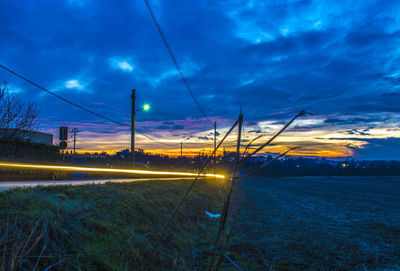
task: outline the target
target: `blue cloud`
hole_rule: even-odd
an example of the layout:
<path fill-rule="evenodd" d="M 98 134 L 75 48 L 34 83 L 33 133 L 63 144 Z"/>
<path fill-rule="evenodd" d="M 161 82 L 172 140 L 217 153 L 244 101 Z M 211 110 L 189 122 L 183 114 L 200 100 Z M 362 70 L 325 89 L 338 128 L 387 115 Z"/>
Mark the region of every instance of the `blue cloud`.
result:
<path fill-rule="evenodd" d="M 395 100 L 399 99 L 400 65 L 400 52 L 397 47 L 400 40 L 400 3 L 392 1 L 363 0 L 347 2 L 327 1 L 250 1 L 226 0 L 211 5 L 201 1 L 181 1 L 152 1 L 155 11 L 179 62 L 198 100 L 209 116 L 230 119 L 236 118 L 240 105 L 244 108 L 246 120 L 253 123 L 269 119 L 281 122 L 304 108 L 328 119 L 317 127 L 346 126 L 350 133 L 361 135 L 370 124 L 393 125 L 399 121 L 391 116 L 400 112 Z M 134 87 L 137 91 L 137 104 L 150 103 L 152 109 L 148 112 L 137 113 L 138 122 L 184 120 L 190 117 L 197 119 L 202 118 L 175 69 L 143 2 L 121 1 L 55 1 L 45 0 L 29 4 L 17 1 L 5 1 L 0 11 L 0 62 L 48 88 L 59 91 L 68 98 L 107 116 L 129 123 L 130 113 L 130 92 Z M 41 119 L 48 120 L 47 126 L 67 118 L 71 121 L 104 122 L 72 107 L 2 71 L 0 77 L 23 90 L 21 96 L 40 105 Z M 174 129 L 178 133 L 189 126 L 180 124 L 160 125 L 159 129 Z M 204 126 L 196 129 L 211 129 L 205 120 Z"/>

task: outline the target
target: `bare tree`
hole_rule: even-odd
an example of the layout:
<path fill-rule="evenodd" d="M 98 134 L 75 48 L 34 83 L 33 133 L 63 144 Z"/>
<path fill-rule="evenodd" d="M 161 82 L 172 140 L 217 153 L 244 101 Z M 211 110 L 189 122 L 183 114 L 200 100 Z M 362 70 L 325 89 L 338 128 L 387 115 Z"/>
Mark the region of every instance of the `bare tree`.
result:
<path fill-rule="evenodd" d="M 0 84 L 0 138 L 13 138 L 20 139 L 28 137 L 28 139 L 31 135 L 31 132 L 38 126 L 38 122 L 37 117 L 39 112 L 35 104 L 29 102 L 27 103 L 20 100 L 19 97 L 9 92 L 7 81 L 1 81 Z"/>

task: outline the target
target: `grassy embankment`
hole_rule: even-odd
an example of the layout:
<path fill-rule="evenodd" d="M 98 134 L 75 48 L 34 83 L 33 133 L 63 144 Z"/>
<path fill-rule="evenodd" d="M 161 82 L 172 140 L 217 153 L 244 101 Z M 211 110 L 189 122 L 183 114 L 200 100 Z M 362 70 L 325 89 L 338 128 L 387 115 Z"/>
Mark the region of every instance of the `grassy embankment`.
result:
<path fill-rule="evenodd" d="M 134 183 L 95 185 L 39 187 L 32 189 L 16 189 L 0 193 L 0 244 L 1 270 L 27 270 L 44 270 L 55 263 L 61 270 L 137 270 L 144 262 L 161 230 L 191 181 L 152 181 Z M 218 199 L 222 198 L 220 193 L 222 185 L 200 180 L 193 189 L 152 258 L 147 270 L 204 270 L 208 260 L 207 252 L 215 235 L 218 219 L 212 219 L 205 216 L 205 210 L 215 213 L 220 211 L 221 203 Z"/>

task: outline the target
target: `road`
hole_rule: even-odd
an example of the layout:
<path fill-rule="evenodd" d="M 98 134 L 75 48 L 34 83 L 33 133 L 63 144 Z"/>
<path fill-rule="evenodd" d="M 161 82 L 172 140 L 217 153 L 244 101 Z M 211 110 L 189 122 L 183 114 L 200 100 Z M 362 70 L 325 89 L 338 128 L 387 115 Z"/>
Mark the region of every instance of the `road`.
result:
<path fill-rule="evenodd" d="M 77 185 L 100 184 L 104 184 L 109 182 L 118 183 L 134 182 L 143 181 L 166 180 L 189 180 L 194 178 L 192 177 L 181 177 L 179 178 L 138 178 L 116 179 L 102 179 L 80 180 L 62 180 L 50 181 L 46 180 L 36 181 L 28 181 L 6 182 L 0 182 L 0 191 L 8 190 L 13 188 L 24 187 L 48 186 L 63 185 Z"/>

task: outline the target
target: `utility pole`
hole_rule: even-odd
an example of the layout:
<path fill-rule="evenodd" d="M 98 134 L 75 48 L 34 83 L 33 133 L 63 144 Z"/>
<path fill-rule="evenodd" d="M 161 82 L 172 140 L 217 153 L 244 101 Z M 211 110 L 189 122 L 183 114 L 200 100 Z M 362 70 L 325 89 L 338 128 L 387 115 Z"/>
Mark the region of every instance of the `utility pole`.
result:
<path fill-rule="evenodd" d="M 240 110 L 238 121 L 238 133 L 236 150 L 234 167 L 232 174 L 233 175 L 230 183 L 229 190 L 226 197 L 221 215 L 218 229 L 217 236 L 214 243 L 207 271 L 216 271 L 220 265 L 223 253 L 218 253 L 219 255 L 215 264 L 214 265 L 214 260 L 216 253 L 217 248 L 219 248 L 219 243 L 223 233 L 225 230 L 233 192 L 233 190 L 238 179 L 238 175 L 240 154 L 240 148 L 242 131 L 243 117 L 242 110 Z"/>
<path fill-rule="evenodd" d="M 135 146 L 135 114 L 136 116 L 135 101 L 136 98 L 135 93 L 135 89 L 132 89 L 132 93 L 131 97 L 132 101 L 132 107 L 131 126 L 131 159 L 132 165 L 135 165 L 135 150 L 134 152 Z"/>
<path fill-rule="evenodd" d="M 183 152 L 182 148 L 183 146 L 183 142 L 181 142 L 181 159 L 183 156 Z"/>
<path fill-rule="evenodd" d="M 78 132 L 78 128 L 73 128 L 71 132 L 73 133 L 73 153 L 75 157 L 76 149 L 76 137 Z"/>
<path fill-rule="evenodd" d="M 216 166 L 216 122 L 214 122 L 214 150 L 213 165 L 214 176 L 214 180 L 215 182 Z"/>

